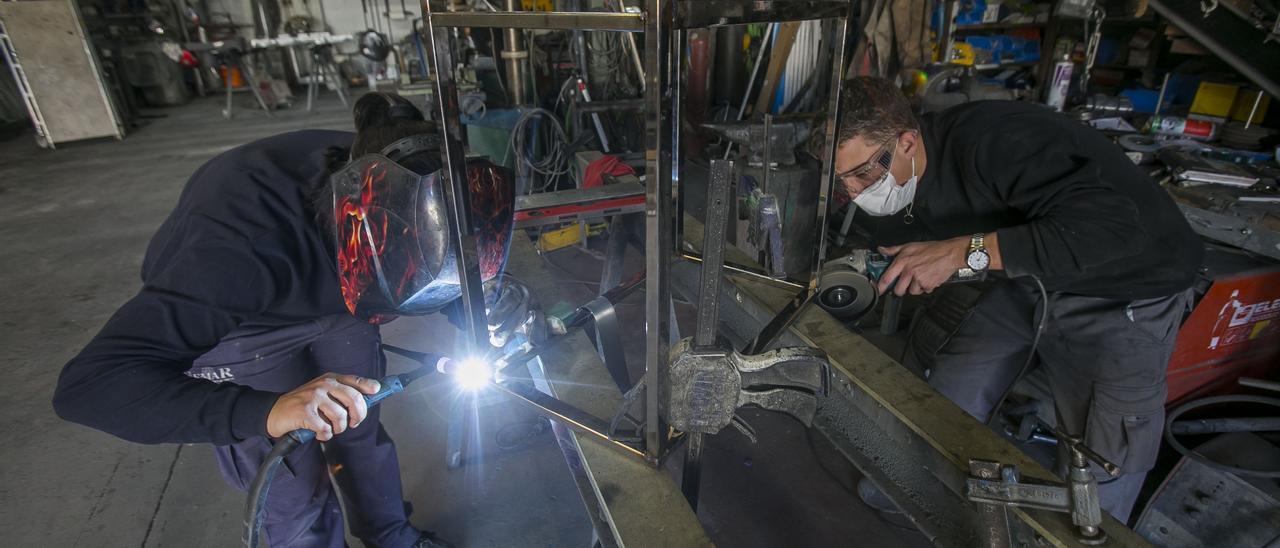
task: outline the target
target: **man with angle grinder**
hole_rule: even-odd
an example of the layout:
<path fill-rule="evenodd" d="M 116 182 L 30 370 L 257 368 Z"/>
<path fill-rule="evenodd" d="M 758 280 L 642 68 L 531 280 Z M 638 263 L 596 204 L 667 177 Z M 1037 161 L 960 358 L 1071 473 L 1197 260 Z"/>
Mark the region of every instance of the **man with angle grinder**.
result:
<path fill-rule="evenodd" d="M 878 279 L 878 291 L 917 295 L 930 293 L 952 278 L 989 277 L 992 282 L 956 329 L 923 365 L 929 384 L 980 421 L 989 422 L 1014 383 L 1036 362 L 1048 375 L 1058 427 L 1119 467 L 1118 478 L 1097 469 L 1102 508 L 1126 522 L 1145 476 L 1155 463 L 1164 420 L 1165 372 L 1179 326 L 1191 303 L 1191 287 L 1202 259 L 1203 246 L 1168 195 L 1101 133 L 1040 105 L 1009 101 L 974 102 L 917 118 L 907 99 L 889 80 L 861 76 L 845 83 L 835 162 L 837 179 L 864 214 L 879 251 L 892 259 Z M 897 513 L 897 508 L 865 479 L 858 488 L 863 501 L 884 513 Z"/>
<path fill-rule="evenodd" d="M 409 101 L 392 93 L 369 93 L 354 105 L 355 132 L 307 130 L 283 134 L 235 148 L 210 160 L 191 176 L 176 207 L 150 242 L 142 268 L 143 287 L 63 369 L 53 400 L 59 416 L 137 443 L 212 443 L 223 477 L 237 489 L 256 488 L 249 506 L 247 543 L 256 544 L 259 519 L 270 546 L 345 547 L 344 516 L 330 481 L 330 469 L 345 501 L 347 528 L 369 547 L 436 547 L 449 545 L 410 524 L 395 448 L 373 405 L 425 372 L 450 369 L 453 362 L 440 356 L 417 356 L 424 365 L 413 373 L 387 376 L 378 325 L 401 315 L 427 315 L 454 303 L 460 293 L 451 238 L 445 227 L 440 153 L 436 130 Z M 480 160 L 469 162 L 468 175 L 483 279 L 494 279 L 503 265 L 511 233 L 513 198 L 506 172 Z M 260 467 L 269 473 L 255 482 Z"/>

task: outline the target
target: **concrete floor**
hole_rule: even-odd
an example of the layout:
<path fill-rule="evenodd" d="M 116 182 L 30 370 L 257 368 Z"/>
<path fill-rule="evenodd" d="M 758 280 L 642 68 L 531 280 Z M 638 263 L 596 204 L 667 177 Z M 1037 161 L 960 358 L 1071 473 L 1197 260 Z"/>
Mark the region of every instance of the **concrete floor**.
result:
<path fill-rule="evenodd" d="M 10 546 L 237 546 L 241 540 L 243 496 L 220 480 L 208 446 L 136 445 L 57 419 L 49 403 L 59 370 L 139 286 L 138 269 L 149 238 L 171 208 L 191 171 L 217 153 L 260 137 L 301 128 L 351 129 L 348 113 L 332 97 L 324 97 L 316 114 L 283 110 L 271 119 L 254 110 L 239 109 L 235 120 L 221 119 L 217 100 L 199 100 L 185 107 L 164 110 L 124 140 L 66 144 L 53 152 L 36 148 L 29 134 L 0 143 L 0 241 L 6 242 L 0 272 L 5 298 L 0 300 L 0 363 L 5 364 L 7 395 L 0 402 L 0 437 L 0 537 Z M 588 546 L 592 535 L 576 490 L 552 438 L 526 410 L 501 402 L 481 408 L 478 442 L 468 449 L 468 465 L 454 471 L 444 467 L 445 416 L 454 393 L 437 380 L 384 404 L 383 422 L 398 443 L 406 497 L 416 508 L 412 520 L 419 527 L 433 529 L 459 546 Z M 764 412 L 749 415 L 764 441 L 755 447 L 733 432 L 711 438 L 707 449 L 701 517 L 711 537 L 721 546 L 924 545 L 922 537 L 886 526 L 849 493 L 858 475 L 819 435 L 811 447 L 802 424 Z M 453 340 L 440 318 L 405 318 L 383 328 L 387 342 L 427 350 L 447 351 Z"/>

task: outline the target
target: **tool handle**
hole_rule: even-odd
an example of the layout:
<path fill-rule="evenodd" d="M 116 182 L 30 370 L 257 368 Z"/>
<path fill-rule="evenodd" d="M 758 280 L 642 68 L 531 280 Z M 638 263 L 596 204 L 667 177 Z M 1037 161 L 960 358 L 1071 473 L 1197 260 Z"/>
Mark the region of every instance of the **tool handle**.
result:
<path fill-rule="evenodd" d="M 1049 424 L 1042 419 L 1036 417 L 1037 423 L 1043 427 L 1053 432 L 1060 442 L 1065 444 L 1069 450 L 1078 453 L 1085 459 L 1093 462 L 1103 469 L 1106 473 L 1112 477 L 1118 477 L 1121 471 L 1119 467 L 1099 454 L 1091 448 L 1084 444 L 1083 439 L 1072 436 L 1068 434 L 1054 425 Z"/>
<path fill-rule="evenodd" d="M 363 396 L 367 407 L 373 407 L 379 404 L 383 400 L 391 396 L 404 390 L 404 384 L 399 375 L 390 375 L 379 380 L 380 388 L 375 394 Z M 308 429 L 297 429 L 286 435 L 301 444 L 305 444 L 315 439 L 316 433 Z"/>

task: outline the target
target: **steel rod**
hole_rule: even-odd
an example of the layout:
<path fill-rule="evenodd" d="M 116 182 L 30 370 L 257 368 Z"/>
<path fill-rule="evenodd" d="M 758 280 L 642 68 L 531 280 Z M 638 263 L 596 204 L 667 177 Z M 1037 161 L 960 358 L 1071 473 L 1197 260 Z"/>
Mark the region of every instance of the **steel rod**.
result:
<path fill-rule="evenodd" d="M 671 102 L 666 95 L 679 83 L 673 79 L 671 43 L 674 24 L 674 0 L 646 0 L 645 36 L 646 87 L 645 100 L 647 105 L 645 131 L 646 166 L 645 258 L 647 272 L 645 302 L 646 318 L 645 345 L 645 450 L 648 456 L 656 461 L 663 451 L 665 428 L 659 414 L 661 391 L 665 378 L 670 341 L 668 339 L 671 327 L 670 286 L 669 281 L 673 239 L 672 228 L 672 140 L 675 126 Z"/>
<path fill-rule="evenodd" d="M 464 324 L 468 333 L 464 351 L 471 355 L 480 355 L 488 345 L 488 333 L 474 229 L 470 221 L 470 205 L 467 190 L 467 176 L 464 145 L 464 130 L 460 122 L 457 89 L 453 71 L 454 66 L 448 29 L 435 25 L 435 18 L 444 14 L 446 8 L 442 0 L 423 0 L 424 30 L 432 39 L 425 42 L 434 75 L 434 99 L 442 140 L 445 175 L 443 187 L 446 205 L 445 212 L 456 254 Z"/>
<path fill-rule="evenodd" d="M 776 287 L 793 291 L 805 289 L 808 285 L 793 280 L 776 278 L 765 272 L 761 269 L 726 261 L 722 267 L 724 270 L 748 277 L 758 281 L 772 285 Z M 681 258 L 694 262 L 701 263 L 703 260 L 702 256 L 697 253 L 687 251 L 682 254 Z"/>
<path fill-rule="evenodd" d="M 644 18 L 641 14 L 602 12 L 559 12 L 553 13 L 531 12 L 441 12 L 436 14 L 437 26 L 443 27 L 543 29 L 639 32 L 644 30 Z"/>
<path fill-rule="evenodd" d="M 837 24 L 833 39 L 836 53 L 833 57 L 833 76 L 830 83 L 825 133 L 822 174 L 818 185 L 819 191 L 817 207 L 816 233 L 819 235 L 815 253 L 812 259 L 810 273 L 810 290 L 816 290 L 823 262 L 826 256 L 827 239 L 825 236 L 827 232 L 826 219 L 830 205 L 829 200 L 834 179 L 835 152 L 837 147 L 836 129 L 841 115 L 841 104 L 840 97 L 843 81 L 842 74 L 846 60 L 849 56 L 848 32 L 850 23 L 846 12 L 846 17 L 841 18 Z"/>
<path fill-rule="evenodd" d="M 540 414 L 602 443 L 608 447 L 628 456 L 637 458 L 651 462 L 644 451 L 610 438 L 608 434 L 608 423 L 572 405 L 519 382 L 507 381 L 499 381 L 490 384 L 495 388 L 515 398 Z"/>

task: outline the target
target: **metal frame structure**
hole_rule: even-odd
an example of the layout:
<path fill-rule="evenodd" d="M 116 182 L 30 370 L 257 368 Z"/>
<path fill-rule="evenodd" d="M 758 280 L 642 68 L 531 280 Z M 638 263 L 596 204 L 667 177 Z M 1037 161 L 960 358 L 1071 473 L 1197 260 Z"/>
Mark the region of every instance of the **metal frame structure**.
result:
<path fill-rule="evenodd" d="M 682 213 L 678 199 L 681 165 L 682 59 L 689 29 L 756 23 L 835 19 L 838 41 L 832 74 L 839 74 L 847 55 L 850 3 L 839 0 L 646 0 L 642 12 L 450 12 L 446 0 L 423 0 L 424 30 L 430 37 L 425 45 L 434 76 L 435 106 L 441 129 L 446 173 L 446 195 L 450 204 L 448 219 L 459 249 L 464 318 L 472 335 L 468 350 L 476 354 L 487 344 L 483 297 L 465 191 L 464 130 L 460 123 L 454 58 L 450 48 L 450 29 L 460 27 L 588 30 L 644 33 L 644 99 L 647 184 L 645 206 L 646 324 L 643 459 L 656 466 L 669 448 L 669 432 L 659 415 L 661 380 L 668 365 L 672 322 L 670 275 L 673 262 L 700 257 L 680 251 Z M 824 226 L 834 167 L 835 122 L 839 114 L 839 78 L 831 78 L 826 143 L 817 209 L 818 226 Z M 753 347 L 763 348 L 779 335 L 815 289 L 825 245 L 823 240 L 812 259 L 812 275 L 807 284 L 782 280 L 776 282 L 799 292 L 796 306 L 774 323 Z M 582 421 L 567 421 L 576 429 L 609 442 L 613 440 Z M 749 267 L 733 265 L 733 270 L 773 279 Z M 544 408 L 556 402 L 529 402 Z M 550 414 L 564 415 L 563 409 Z"/>
<path fill-rule="evenodd" d="M 464 308 L 473 352 L 485 347 L 487 330 L 473 234 L 467 215 L 463 142 L 449 29 L 458 26 L 645 32 L 644 109 L 646 114 L 645 271 L 646 354 L 643 445 L 626 444 L 614 438 L 604 421 L 558 399 L 543 377 L 531 369 L 538 387 L 498 386 L 552 418 L 560 438 L 565 426 L 595 438 L 606 446 L 655 465 L 664 457 L 672 439 L 658 412 L 673 339 L 672 291 L 703 300 L 705 287 L 730 309 L 716 323 L 720 333 L 750 350 L 762 351 L 776 342 L 823 348 L 832 356 L 831 394 L 817 410 L 815 425 L 849 459 L 906 511 L 935 544 L 946 546 L 1076 545 L 1081 542 L 1069 516 L 1040 509 L 977 503 L 962 494 L 977 458 L 1020 467 L 1026 477 L 1051 482 L 1054 476 L 861 339 L 845 335 L 842 326 L 818 307 L 806 306 L 817 287 L 826 238 L 816 248 L 809 283 L 774 279 L 732 249 L 708 260 L 741 277 L 722 284 L 699 283 L 701 255 L 684 244 L 701 240 L 702 226 L 695 221 L 684 222 L 680 199 L 682 62 L 689 28 L 765 22 L 837 18 L 840 41 L 832 61 L 840 68 L 846 60 L 849 4 L 840 0 L 646 0 L 644 13 L 447 13 L 444 0 L 423 0 L 425 31 L 430 34 L 427 46 L 435 77 L 435 99 L 444 143 L 449 221 L 461 256 Z M 839 117 L 840 70 L 835 70 L 830 84 L 828 120 L 817 212 L 819 226 L 824 228 L 834 169 L 836 121 Z M 1108 533 L 1110 546 L 1138 546 L 1143 540 L 1108 516 L 1102 516 L 1101 530 Z M 583 491 L 589 509 L 609 501 Z M 582 462 L 569 457 L 571 469 L 580 475 Z"/>

